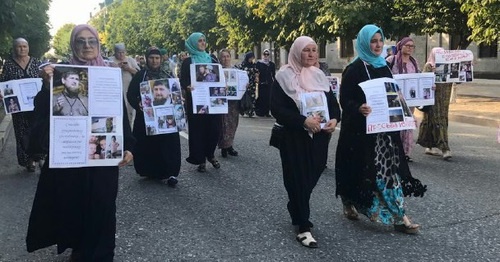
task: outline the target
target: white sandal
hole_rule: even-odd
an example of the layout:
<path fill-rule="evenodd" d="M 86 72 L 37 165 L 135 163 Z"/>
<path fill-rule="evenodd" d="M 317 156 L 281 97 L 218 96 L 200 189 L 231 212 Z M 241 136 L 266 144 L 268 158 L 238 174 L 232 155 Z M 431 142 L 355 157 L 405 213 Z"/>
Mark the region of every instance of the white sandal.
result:
<path fill-rule="evenodd" d="M 298 242 L 300 242 L 303 246 L 311 248 L 317 248 L 318 246 L 317 242 L 316 241 L 312 236 L 311 232 L 304 232 L 299 234 L 298 234 L 296 238 Z"/>

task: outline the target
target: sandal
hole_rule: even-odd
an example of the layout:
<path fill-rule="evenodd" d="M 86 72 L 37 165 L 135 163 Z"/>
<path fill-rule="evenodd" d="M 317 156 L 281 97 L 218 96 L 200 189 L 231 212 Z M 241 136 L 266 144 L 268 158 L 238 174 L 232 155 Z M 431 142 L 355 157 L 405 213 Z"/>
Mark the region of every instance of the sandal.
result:
<path fill-rule="evenodd" d="M 353 205 L 344 205 L 344 210 L 343 212 L 347 219 L 348 218 L 350 220 L 359 220 L 359 215 L 356 209 Z"/>
<path fill-rule="evenodd" d="M 394 225 L 394 227 L 395 231 L 400 232 L 407 234 L 417 234 L 419 231 L 420 225 L 416 224 L 411 224 L 407 225 L 403 224 L 398 224 L 400 225 Z"/>
<path fill-rule="evenodd" d="M 316 241 L 312 236 L 311 232 L 304 232 L 299 234 L 298 234 L 296 238 L 298 242 L 300 242 L 303 246 L 311 248 L 317 248 L 318 246 L 317 242 Z"/>
<path fill-rule="evenodd" d="M 410 156 L 406 155 L 405 158 L 407 162 L 413 162 L 413 160 Z"/>
<path fill-rule="evenodd" d="M 219 162 L 214 158 L 213 158 L 209 160 L 208 160 L 212 165 L 215 169 L 219 169 L 221 167 Z"/>
<path fill-rule="evenodd" d="M 198 165 L 197 171 L 202 173 L 206 172 L 206 167 L 205 163 Z"/>

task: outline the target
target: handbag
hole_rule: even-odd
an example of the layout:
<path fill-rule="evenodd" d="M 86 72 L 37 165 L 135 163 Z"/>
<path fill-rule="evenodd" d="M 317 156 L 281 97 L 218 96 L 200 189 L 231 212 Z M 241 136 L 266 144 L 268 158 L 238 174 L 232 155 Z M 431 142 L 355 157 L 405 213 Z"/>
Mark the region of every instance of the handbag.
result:
<path fill-rule="evenodd" d="M 284 139 L 284 126 L 277 123 L 274 123 L 271 133 L 270 142 L 269 140 L 269 145 L 274 147 L 278 149 L 280 149 L 280 147 Z"/>

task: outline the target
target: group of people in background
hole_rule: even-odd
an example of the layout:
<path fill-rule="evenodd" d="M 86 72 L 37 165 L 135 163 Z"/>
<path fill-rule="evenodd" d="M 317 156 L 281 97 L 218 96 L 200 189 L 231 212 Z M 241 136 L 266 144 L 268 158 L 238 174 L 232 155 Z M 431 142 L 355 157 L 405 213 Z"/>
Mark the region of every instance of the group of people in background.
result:
<path fill-rule="evenodd" d="M 123 118 L 124 154 L 119 166 L 127 165 L 133 159 L 136 172 L 141 176 L 162 180 L 172 187 L 176 186 L 181 164 L 181 149 L 179 132 L 150 136 L 146 134 L 140 85 L 144 81 L 178 77 L 185 100 L 185 107 L 189 129 L 189 154 L 185 161 L 196 166 L 197 172 L 207 172 L 207 161 L 216 169 L 222 168 L 215 155 L 216 148 L 220 147 L 222 157 L 239 155 L 233 146 L 240 115 L 268 117 L 273 116 L 282 133 L 279 145 L 284 184 L 288 195 L 287 210 L 297 231 L 296 239 L 304 246 L 314 248 L 319 246 L 312 235 L 313 224 L 310 220 L 310 196 L 326 166 L 331 135 L 341 122 L 342 126 L 336 151 L 335 171 L 336 177 L 336 196 L 340 197 L 346 219 L 359 220 L 359 212 L 373 221 L 391 225 L 399 232 L 416 234 L 421 227 L 408 219 L 404 203 L 404 196 L 423 196 L 427 187 L 412 176 L 408 162 L 412 162 L 413 133 L 409 131 L 366 134 L 366 118 L 372 111 L 359 84 L 366 80 L 419 71 L 418 63 L 412 56 L 415 46 L 412 38 L 406 37 L 398 41 L 396 54 L 385 59 L 381 55 L 385 38 L 382 29 L 374 25 L 366 25 L 358 33 L 355 46 L 358 56 L 343 70 L 339 102 L 330 87 L 324 63 L 320 63 L 318 46 L 312 38 L 305 36 L 298 37 L 291 46 L 287 63 L 276 72 L 276 67 L 270 58 L 272 54 L 268 49 L 264 50 L 262 60 L 255 62 L 254 52 L 248 52 L 240 66 L 233 65 L 230 50 L 222 49 L 215 58 L 206 51 L 206 37 L 201 33 L 192 33 L 185 41 L 186 52 L 180 52 L 174 65 L 165 55 L 167 51 L 151 46 L 143 56 L 144 60 L 127 57 L 124 43 L 116 44 L 109 64 L 101 55 L 98 33 L 90 25 L 77 25 L 69 36 L 72 52 L 71 65 L 98 66 L 119 66 L 122 72 L 124 99 Z M 60 253 L 71 247 L 73 261 L 112 261 L 114 256 L 116 225 L 116 200 L 118 188 L 118 167 L 50 168 L 47 162 L 42 166 L 29 223 L 27 245 L 29 252 L 56 244 Z M 18 163 L 32 173 L 35 169 L 35 163 L 47 155 L 49 142 L 50 80 L 54 72 L 54 65 L 49 65 L 39 69 L 41 61 L 29 56 L 28 42 L 22 37 L 13 42 L 13 56 L 5 62 L 0 81 L 39 77 L 43 78 L 43 87 L 36 97 L 34 111 L 13 114 Z M 250 80 L 245 94 L 252 104 L 243 108 L 242 102 L 229 100 L 228 114 L 197 114 L 192 111 L 191 63 L 220 63 L 223 68 L 237 68 L 247 71 Z M 450 84 L 436 84 L 436 104 L 426 110 L 420 128 L 417 143 L 425 147 L 425 153 L 451 158 L 447 134 Z M 329 119 L 323 127 L 317 117 L 301 115 L 300 96 L 309 92 L 316 92 L 326 97 Z M 435 68 L 434 49 L 422 71 L 431 71 Z"/>

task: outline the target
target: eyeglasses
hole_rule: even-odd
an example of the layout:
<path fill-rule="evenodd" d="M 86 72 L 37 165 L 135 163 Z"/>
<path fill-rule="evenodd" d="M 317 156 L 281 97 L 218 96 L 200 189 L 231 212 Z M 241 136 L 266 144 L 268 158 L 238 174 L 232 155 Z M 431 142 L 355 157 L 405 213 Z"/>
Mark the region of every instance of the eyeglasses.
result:
<path fill-rule="evenodd" d="M 405 47 L 410 48 L 414 48 L 417 46 L 413 45 L 404 45 Z"/>
<path fill-rule="evenodd" d="M 92 47 L 96 47 L 98 44 L 98 40 L 95 38 L 91 38 L 87 39 L 83 38 L 78 38 L 80 39 L 76 39 L 76 45 L 81 48 L 87 45 L 91 46 Z"/>
<path fill-rule="evenodd" d="M 265 53 L 262 55 L 266 56 L 269 56 L 269 53 Z"/>

